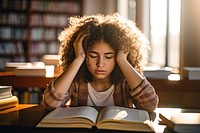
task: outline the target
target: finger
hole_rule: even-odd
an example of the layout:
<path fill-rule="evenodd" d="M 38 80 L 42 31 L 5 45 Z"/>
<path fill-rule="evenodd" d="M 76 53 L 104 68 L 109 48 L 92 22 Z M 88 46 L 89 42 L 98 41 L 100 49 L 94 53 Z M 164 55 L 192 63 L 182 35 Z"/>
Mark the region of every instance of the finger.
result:
<path fill-rule="evenodd" d="M 82 31 L 84 32 L 80 32 L 77 36 L 75 42 L 82 42 L 85 37 L 89 35 L 89 32 L 87 31 Z"/>

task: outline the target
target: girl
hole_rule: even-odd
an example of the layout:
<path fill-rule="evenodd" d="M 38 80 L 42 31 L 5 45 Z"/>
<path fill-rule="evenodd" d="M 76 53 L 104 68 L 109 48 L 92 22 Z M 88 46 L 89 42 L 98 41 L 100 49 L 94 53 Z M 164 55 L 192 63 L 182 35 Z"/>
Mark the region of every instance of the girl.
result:
<path fill-rule="evenodd" d="M 70 26 L 62 31 L 58 38 L 61 42 L 60 51 L 62 61 L 61 66 L 63 71 L 61 75 L 47 86 L 43 96 L 43 104 L 46 109 L 54 109 L 57 107 L 61 107 L 65 106 L 67 102 L 72 106 L 80 106 L 84 105 L 93 106 L 110 106 L 114 105 L 127 107 L 131 108 L 136 107 L 151 112 L 155 110 L 158 104 L 158 98 L 153 87 L 142 74 L 142 70 L 144 57 L 148 45 L 148 41 L 137 27 L 134 22 L 121 17 L 117 13 L 105 16 L 101 15 L 97 15 L 78 17 L 70 17 Z"/>

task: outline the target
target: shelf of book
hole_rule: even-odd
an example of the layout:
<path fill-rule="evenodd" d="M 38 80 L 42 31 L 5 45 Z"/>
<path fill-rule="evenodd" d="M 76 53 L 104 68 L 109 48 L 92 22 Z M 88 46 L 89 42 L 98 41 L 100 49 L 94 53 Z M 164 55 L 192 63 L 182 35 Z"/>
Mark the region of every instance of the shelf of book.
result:
<path fill-rule="evenodd" d="M 67 19 L 72 16 L 77 15 L 82 15 L 82 0 L 61 0 L 57 1 L 53 0 L 19 0 L 11 1 L 13 0 L 2 0 L 0 3 L 0 53 L 1 57 L 0 58 L 0 71 L 5 71 L 5 62 L 16 62 L 37 61 L 41 61 L 42 56 L 45 54 L 57 54 L 59 47 L 59 42 L 57 38 L 58 34 L 67 26 Z"/>

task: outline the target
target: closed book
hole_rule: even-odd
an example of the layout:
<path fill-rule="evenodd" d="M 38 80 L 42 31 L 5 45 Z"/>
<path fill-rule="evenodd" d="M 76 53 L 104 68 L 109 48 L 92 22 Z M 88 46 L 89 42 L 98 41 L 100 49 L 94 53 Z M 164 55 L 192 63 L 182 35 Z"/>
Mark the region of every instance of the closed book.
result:
<path fill-rule="evenodd" d="M 15 75 L 18 76 L 40 76 L 44 77 L 46 74 L 46 69 L 44 68 L 40 68 L 34 67 L 30 68 L 24 67 L 19 67 L 15 69 Z"/>
<path fill-rule="evenodd" d="M 160 113 L 159 116 L 162 121 L 162 123 L 166 125 L 167 127 L 168 128 L 176 132 L 181 133 L 200 133 L 200 113 L 181 113 L 171 114 L 171 116 L 169 112 L 167 113 Z"/>
<path fill-rule="evenodd" d="M 0 110 L 1 110 L 13 107 L 17 106 L 19 102 L 18 98 L 16 96 L 12 96 L 7 98 L 1 99 L 0 100 Z"/>

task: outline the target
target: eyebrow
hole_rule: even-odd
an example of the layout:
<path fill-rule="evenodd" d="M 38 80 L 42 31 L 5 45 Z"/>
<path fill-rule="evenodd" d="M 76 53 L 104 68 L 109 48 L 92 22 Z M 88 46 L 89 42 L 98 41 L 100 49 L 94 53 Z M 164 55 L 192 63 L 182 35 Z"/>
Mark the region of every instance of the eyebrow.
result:
<path fill-rule="evenodd" d="M 103 54 L 109 55 L 110 54 L 116 54 L 113 52 L 107 52 Z M 89 51 L 89 53 L 99 54 L 97 52 L 93 51 Z"/>

